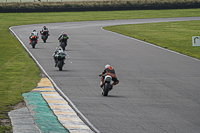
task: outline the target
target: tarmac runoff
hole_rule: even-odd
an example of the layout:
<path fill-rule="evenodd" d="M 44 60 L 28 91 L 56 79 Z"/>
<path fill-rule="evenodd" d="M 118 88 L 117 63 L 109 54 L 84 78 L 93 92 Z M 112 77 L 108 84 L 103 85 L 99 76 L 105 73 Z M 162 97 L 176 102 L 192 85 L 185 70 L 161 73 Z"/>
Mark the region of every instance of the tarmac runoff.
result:
<path fill-rule="evenodd" d="M 27 107 L 15 110 L 9 112 L 9 117 L 10 117 L 13 129 L 13 133 L 67 133 L 94 133 L 77 115 L 75 111 L 69 106 L 68 102 L 64 100 L 54 88 L 52 84 L 49 80 L 48 78 L 42 78 L 37 87 L 30 92 L 21 94 L 23 95 Z"/>

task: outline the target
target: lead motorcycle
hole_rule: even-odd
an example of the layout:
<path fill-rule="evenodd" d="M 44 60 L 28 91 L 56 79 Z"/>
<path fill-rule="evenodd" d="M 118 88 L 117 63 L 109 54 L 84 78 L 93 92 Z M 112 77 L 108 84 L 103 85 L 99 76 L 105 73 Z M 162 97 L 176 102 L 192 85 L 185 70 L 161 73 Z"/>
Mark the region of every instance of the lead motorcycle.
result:
<path fill-rule="evenodd" d="M 104 82 L 102 88 L 102 94 L 103 96 L 107 96 L 109 91 L 111 90 L 111 85 L 113 81 L 112 82 L 112 77 L 109 75 L 105 74 L 103 75 L 101 74 L 99 75 L 100 77 L 105 76 L 104 78 Z M 100 82 L 100 86 L 102 83 L 103 82 Z"/>

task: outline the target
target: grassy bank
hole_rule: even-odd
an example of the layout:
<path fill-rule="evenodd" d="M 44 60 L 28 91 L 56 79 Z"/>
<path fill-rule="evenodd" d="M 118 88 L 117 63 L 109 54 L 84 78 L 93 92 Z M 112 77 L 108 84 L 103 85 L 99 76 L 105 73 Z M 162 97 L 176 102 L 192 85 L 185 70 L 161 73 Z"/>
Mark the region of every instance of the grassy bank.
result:
<path fill-rule="evenodd" d="M 122 19 L 129 19 L 150 18 L 173 17 L 179 17 L 200 16 L 200 9 L 189 9 L 185 10 L 154 10 L 148 11 L 150 10 L 136 11 L 107 11 L 103 12 L 97 11 L 99 12 L 79 12 L 47 13 L 0 13 L 0 24 L 1 22 L 0 31 L 0 82 L 0 117 L 1 121 L 0 130 L 1 133 L 6 131 L 6 130 L 10 131 L 11 127 L 9 126 L 5 126 L 3 120 L 8 119 L 7 112 L 13 109 L 13 106 L 23 100 L 21 93 L 27 92 L 31 90 L 36 86 L 40 79 L 39 74 L 40 72 L 36 65 L 23 48 L 16 38 L 12 35 L 10 33 L 8 28 L 11 26 L 18 25 L 32 24 L 43 23 L 66 22 L 79 21 L 107 20 Z M 188 28 L 188 32 L 193 32 L 193 29 Z M 132 34 L 133 31 L 127 34 Z M 171 32 L 166 33 L 171 35 Z M 176 26 L 175 24 L 171 30 Z M 121 31 L 124 33 L 125 31 Z"/>

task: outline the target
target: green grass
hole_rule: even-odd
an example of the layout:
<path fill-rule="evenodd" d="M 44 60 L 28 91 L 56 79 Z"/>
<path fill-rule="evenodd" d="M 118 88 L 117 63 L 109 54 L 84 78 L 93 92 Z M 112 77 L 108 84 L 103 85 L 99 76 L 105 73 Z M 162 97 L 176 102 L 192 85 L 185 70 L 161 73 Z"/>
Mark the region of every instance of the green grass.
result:
<path fill-rule="evenodd" d="M 12 106 L 23 100 L 21 93 L 27 92 L 31 90 L 36 86 L 40 79 L 39 76 L 40 71 L 36 65 L 18 41 L 14 36 L 10 34 L 9 29 L 10 26 L 30 24 L 46 23 L 63 22 L 84 21 L 103 20 L 126 19 L 156 18 L 167 17 L 179 17 L 200 16 L 200 9 L 188 9 L 186 10 L 152 10 L 130 11 L 117 11 L 79 12 L 38 13 L 0 13 L 0 18 L 0 68 L 0 119 L 7 118 L 7 112 L 12 111 Z M 172 30 L 176 29 L 180 24 L 184 26 L 177 28 L 184 31 L 173 35 L 178 38 L 182 41 L 180 38 L 186 39 L 185 36 L 189 36 L 189 41 L 187 45 L 191 45 L 191 35 L 186 33 L 192 33 L 197 32 L 195 27 L 196 23 L 199 24 L 199 21 L 194 22 L 190 21 L 191 22 L 179 22 L 169 23 L 171 28 L 165 28 L 168 30 Z M 157 24 L 152 24 L 155 28 L 149 24 L 137 25 L 133 28 L 126 28 L 126 31 L 121 31 L 123 28 L 118 27 L 115 29 L 121 30 L 117 32 L 123 33 L 128 32 L 127 35 L 132 35 L 133 33 L 135 37 L 144 36 L 144 32 L 152 33 L 155 33 L 151 31 L 157 30 L 159 26 L 162 27 L 165 23 Z M 171 37 L 166 37 L 165 40 L 171 44 L 169 45 L 178 45 L 179 41 L 172 44 Z M 5 127 L 0 125 L 0 133 L 7 131 L 5 130 L 10 130 L 11 127 Z M 152 32 L 146 31 L 144 27 L 143 32 L 136 32 L 136 28 L 138 31 L 140 30 L 139 26 L 144 26 Z M 151 42 L 155 36 L 151 37 L 147 38 L 147 37 L 141 39 L 149 40 Z M 169 36 L 173 32 L 169 31 L 163 36 Z M 195 48 L 187 46 L 189 48 L 197 50 L 198 54 L 198 47 Z M 190 28 L 190 25 L 194 25 L 194 28 Z M 182 53 L 182 49 L 178 48 Z M 155 44 L 160 45 L 160 42 Z M 131 31 L 129 29 L 135 29 Z M 163 38 L 160 41 L 163 42 Z M 187 41 L 183 41 L 184 44 Z M 199 30 L 198 26 L 198 24 L 197 29 Z M 181 34 L 184 33 L 184 36 Z M 186 28 L 183 27 L 186 26 Z M 160 39 L 158 38 L 156 40 Z"/>
<path fill-rule="evenodd" d="M 82 21 L 104 20 L 108 20 L 127 19 L 131 19 L 152 18 L 160 18 L 177 17 L 181 17 L 200 16 L 200 8 L 198 9 L 191 9 L 183 10 L 179 9 L 175 10 L 145 10 L 125 11 L 106 11 L 86 12 L 65 12 L 59 13 L 61 12 L 55 13 L 1 13 L 0 16 L 1 28 L 3 27 L 7 29 L 9 26 L 18 25 L 28 24 L 43 23 L 65 22 Z M 39 19 L 42 18 L 44 19 Z"/>
<path fill-rule="evenodd" d="M 199 59 L 200 59 L 200 47 L 193 47 L 192 44 L 192 36 L 200 36 L 200 29 L 199 24 L 200 26 L 200 21 L 185 21 L 183 22 L 173 22 L 153 23 L 147 24 L 127 25 L 123 25 L 106 27 L 103 29 L 109 30 L 125 35 L 154 44 L 183 54 Z"/>

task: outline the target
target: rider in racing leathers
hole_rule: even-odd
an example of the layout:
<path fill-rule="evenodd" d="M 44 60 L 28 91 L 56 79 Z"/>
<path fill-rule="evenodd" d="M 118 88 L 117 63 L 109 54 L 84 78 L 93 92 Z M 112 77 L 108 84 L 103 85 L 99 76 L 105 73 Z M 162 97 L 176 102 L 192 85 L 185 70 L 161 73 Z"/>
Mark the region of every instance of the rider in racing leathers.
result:
<path fill-rule="evenodd" d="M 36 37 L 36 41 L 38 42 L 37 38 L 38 40 L 38 34 L 35 29 L 34 31 L 33 29 L 33 31 L 29 37 L 30 41 L 29 45 L 30 43 L 31 45 L 32 39 L 35 35 Z"/>
<path fill-rule="evenodd" d="M 62 43 L 60 42 L 65 42 L 67 47 L 67 41 L 69 38 L 65 32 L 61 32 L 60 36 L 58 37 L 59 43 L 60 44 Z"/>
<path fill-rule="evenodd" d="M 56 47 L 56 50 L 52 56 L 54 57 L 55 65 L 56 68 L 58 62 L 56 56 L 57 55 L 62 54 L 66 56 L 67 54 L 66 55 L 65 51 L 62 51 L 64 50 L 60 47 Z M 63 63 L 64 65 L 64 62 Z"/>
<path fill-rule="evenodd" d="M 101 83 L 100 87 L 102 88 L 103 87 L 104 79 L 105 78 L 104 74 L 110 75 L 111 76 L 113 81 L 114 81 L 112 85 L 111 83 L 111 88 L 112 90 L 113 86 L 119 83 L 119 81 L 116 76 L 115 71 L 115 69 L 111 66 L 108 64 L 104 66 L 106 67 L 105 68 L 101 75 L 102 75 L 101 79 Z"/>
<path fill-rule="evenodd" d="M 47 33 L 49 36 L 49 31 L 47 27 L 45 26 L 43 26 L 42 30 L 40 32 L 41 35 L 43 35 L 43 33 Z M 42 39 L 42 36 L 41 37 Z"/>

